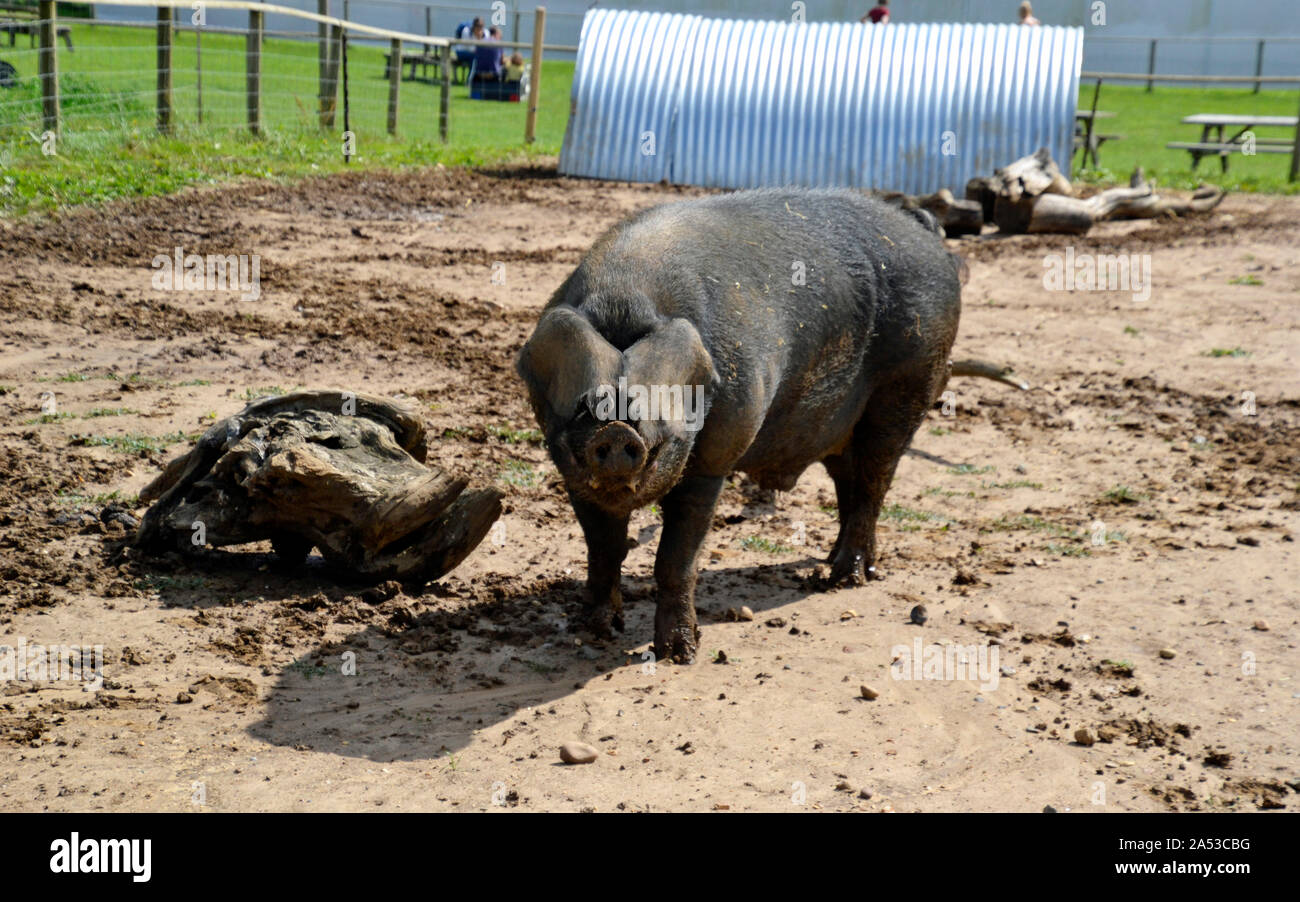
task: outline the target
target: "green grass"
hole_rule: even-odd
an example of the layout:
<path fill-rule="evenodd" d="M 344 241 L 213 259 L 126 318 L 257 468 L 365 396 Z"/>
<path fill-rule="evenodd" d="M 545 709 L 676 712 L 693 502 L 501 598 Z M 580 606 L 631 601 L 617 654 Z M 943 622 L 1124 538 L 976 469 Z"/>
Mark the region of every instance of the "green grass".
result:
<path fill-rule="evenodd" d="M 156 51 L 153 30 L 70 23 L 76 52 L 59 51 L 62 129 L 54 157 L 42 155 L 40 98 L 36 75 L 38 49 L 4 47 L 4 58 L 16 67 L 21 82 L 0 97 L 0 215 L 15 216 L 77 204 L 170 193 L 187 186 L 248 178 L 293 179 L 352 168 L 392 168 L 410 165 L 483 165 L 558 153 L 567 119 L 574 63 L 561 60 L 545 61 L 535 143 L 524 145 L 526 104 L 472 101 L 465 86 L 451 86 L 448 144 L 438 140 L 438 86 L 417 81 L 402 81 L 396 139 L 386 134 L 388 81 L 383 74 L 388 45 L 349 43 L 350 124 L 357 141 L 352 163 L 342 161 L 342 88 L 334 132 L 321 131 L 317 123 L 317 46 L 315 40 L 265 39 L 262 61 L 262 138 L 250 136 L 246 122 L 244 37 L 209 33 L 202 36 L 203 124 L 198 124 L 195 35 L 177 31 L 173 49 L 173 136 L 156 133 L 155 84 Z"/>
<path fill-rule="evenodd" d="M 740 545 L 744 550 L 770 554 L 785 554 L 793 552 L 793 548 L 782 543 L 772 541 L 763 537 L 750 535 L 741 540 Z"/>
<path fill-rule="evenodd" d="M 123 495 L 117 490 L 105 493 L 89 495 L 61 490 L 56 493 L 56 500 L 61 504 L 68 507 L 103 507 L 114 501 L 120 502 L 125 507 L 133 510 L 140 506 L 138 495 Z"/>
<path fill-rule="evenodd" d="M 198 434 L 187 434 L 178 431 L 173 433 L 155 437 L 137 433 L 122 435 L 103 436 L 93 435 L 77 435 L 72 437 L 71 443 L 78 446 L 99 447 L 108 447 L 122 453 L 160 452 L 171 446 L 180 442 L 197 440 Z"/>
<path fill-rule="evenodd" d="M 946 489 L 940 486 L 935 486 L 925 489 L 922 493 L 923 496 L 929 497 L 938 496 L 947 498 L 956 497 L 961 497 L 976 498 L 975 492 L 968 490 L 954 490 Z"/>
<path fill-rule="evenodd" d="M 1025 515 L 1010 517 L 1004 515 L 980 531 L 1016 531 L 1025 530 L 1035 532 L 1043 532 L 1056 537 L 1072 537 L 1076 535 L 1075 531 L 1062 525 L 1053 523 L 1037 516 Z"/>
<path fill-rule="evenodd" d="M 95 408 L 87 412 L 79 415 L 75 413 L 66 411 L 49 414 L 43 414 L 38 417 L 24 421 L 24 425 L 49 424 L 64 420 L 77 418 L 88 419 L 136 414 L 140 411 L 128 408 Z"/>
<path fill-rule="evenodd" d="M 1090 550 L 1086 546 L 1066 545 L 1059 543 L 1049 543 L 1044 547 L 1048 553 L 1059 556 L 1072 557 L 1087 557 L 1091 556 Z"/>
<path fill-rule="evenodd" d="M 1218 348 L 1214 348 L 1204 353 L 1204 356 L 1215 358 L 1222 358 L 1224 357 L 1237 358 L 1249 356 L 1251 352 L 1239 347 L 1235 347 L 1230 349 Z"/>
<path fill-rule="evenodd" d="M 940 530 L 947 530 L 952 521 L 943 516 L 922 510 L 909 508 L 901 505 L 890 503 L 881 508 L 880 519 L 896 523 L 901 531 L 909 532 L 922 530 L 923 525 L 939 525 Z"/>
<path fill-rule="evenodd" d="M 506 466 L 499 475 L 500 480 L 518 487 L 531 487 L 537 484 L 538 477 L 530 465 L 524 462 L 511 460 L 506 462 Z"/>
<path fill-rule="evenodd" d="M 1103 494 L 1102 501 L 1113 504 L 1137 503 L 1147 499 L 1147 495 L 1138 492 L 1125 485 L 1117 485 Z"/>
<path fill-rule="evenodd" d="M 948 468 L 948 473 L 955 475 L 971 475 L 988 473 L 996 470 L 996 467 L 991 465 L 980 467 L 970 464 L 962 464 L 957 466 Z"/>
<path fill-rule="evenodd" d="M 1232 192 L 1300 193 L 1300 182 L 1287 183 L 1289 156 L 1284 154 L 1232 155 L 1227 173 L 1221 172 L 1217 157 L 1203 159 L 1194 173 L 1188 151 L 1166 148 L 1168 142 L 1200 140 L 1200 126 L 1181 124 L 1182 117 L 1197 113 L 1215 113 L 1296 116 L 1297 91 L 1266 90 L 1253 95 L 1249 88 L 1225 88 L 1173 87 L 1157 85 L 1152 93 L 1147 93 L 1144 85 L 1124 85 L 1107 83 L 1102 86 L 1098 109 L 1117 113 L 1114 119 L 1097 120 L 1099 132 L 1124 135 L 1124 140 L 1106 142 L 1099 150 L 1101 170 L 1074 171 L 1073 178 L 1084 182 L 1125 183 L 1135 167 L 1141 164 L 1148 179 L 1154 178 L 1160 186 L 1178 190 L 1193 190 L 1201 181 L 1210 182 Z M 1256 127 L 1256 137 L 1294 138 L 1295 129 Z M 1079 109 L 1090 109 L 1095 85 L 1091 81 L 1080 86 Z"/>
<path fill-rule="evenodd" d="M 1041 489 L 1043 484 L 1028 480 L 1013 480 L 1001 483 L 995 482 L 981 482 L 981 488 L 988 489 L 1015 489 L 1020 488 Z"/>
<path fill-rule="evenodd" d="M 38 417 L 29 419 L 23 421 L 23 425 L 50 424 L 64 420 L 76 418 L 76 414 L 69 412 L 56 412 L 58 413 L 43 414 Z"/>
<path fill-rule="evenodd" d="M 1260 286 L 1264 285 L 1263 281 L 1256 276 L 1248 274 L 1230 279 L 1228 284 L 1233 285 Z"/>
<path fill-rule="evenodd" d="M 288 393 L 287 390 L 277 386 L 266 386 L 258 388 L 250 387 L 246 388 L 241 396 L 242 400 L 249 401 L 249 402 L 268 397 L 275 397 L 282 396 Z"/>
<path fill-rule="evenodd" d="M 36 76 L 38 50 L 20 45 L 4 49 L 4 58 L 16 67 L 21 83 L 0 95 L 0 216 L 19 216 L 79 204 L 170 193 L 185 187 L 252 178 L 285 181 L 347 169 L 341 155 L 342 103 L 334 132 L 317 126 L 317 46 L 315 40 L 265 39 L 263 57 L 262 137 L 252 137 L 246 128 L 244 37 L 208 32 L 202 38 L 203 122 L 199 124 L 195 34 L 177 31 L 173 48 L 173 135 L 165 137 L 156 133 L 155 82 L 156 49 L 152 30 L 69 22 L 76 52 L 59 51 L 63 122 L 55 156 L 42 155 L 40 100 Z M 465 86 L 452 87 L 447 145 L 438 138 L 438 87 L 421 82 L 402 81 L 397 138 L 386 134 L 387 90 L 383 61 L 388 43 L 353 43 L 349 47 L 351 125 L 358 143 L 350 168 L 393 168 L 436 164 L 485 166 L 558 153 L 564 133 L 574 72 L 572 61 L 545 62 L 535 144 L 523 145 L 526 104 L 470 101 Z M 1234 155 L 1226 174 L 1209 158 L 1193 173 L 1188 153 L 1166 148 L 1166 142 L 1199 138 L 1199 129 L 1178 121 L 1191 112 L 1220 112 L 1295 115 L 1297 92 L 1161 87 L 1148 95 L 1142 85 L 1105 84 L 1098 107 L 1117 114 L 1098 123 L 1102 131 L 1126 136 L 1101 147 L 1101 169 L 1073 173 L 1080 182 L 1123 183 L 1138 163 L 1163 187 L 1187 190 L 1206 180 L 1232 191 L 1300 192 L 1300 183 L 1287 183 L 1288 157 L 1282 154 Z M 1290 137 L 1288 129 L 1258 128 L 1257 137 Z M 1080 108 L 1092 105 L 1093 84 L 1080 87 Z"/>
<path fill-rule="evenodd" d="M 521 430 L 503 426 L 488 426 L 486 430 L 488 434 L 498 438 L 508 444 L 540 444 L 544 437 L 538 430 L 532 429 Z"/>

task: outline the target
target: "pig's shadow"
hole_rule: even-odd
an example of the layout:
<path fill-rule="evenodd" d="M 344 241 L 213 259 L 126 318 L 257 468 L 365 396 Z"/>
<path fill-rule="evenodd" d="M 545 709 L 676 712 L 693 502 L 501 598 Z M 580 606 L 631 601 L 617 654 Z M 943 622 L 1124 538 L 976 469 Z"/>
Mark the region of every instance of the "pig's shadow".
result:
<path fill-rule="evenodd" d="M 250 734 L 268 743 L 384 762 L 433 759 L 466 748 L 476 731 L 519 717 L 531 721 L 553 701 L 617 668 L 642 667 L 653 636 L 654 596 L 645 581 L 624 577 L 626 631 L 607 642 L 596 641 L 583 631 L 571 632 L 566 622 L 578 615 L 583 583 L 566 579 L 541 592 L 453 609 L 425 611 L 401 628 L 371 624 L 336 642 L 320 644 L 284 669 L 270 692 L 264 717 L 250 728 Z M 696 603 L 703 633 L 697 667 L 706 666 L 712 651 L 709 626 L 725 619 L 727 608 L 750 607 L 761 624 L 760 612 L 790 604 L 817 590 L 794 577 L 794 568 L 810 565 L 811 560 L 776 565 L 702 569 Z M 502 620 L 526 611 L 528 629 L 514 629 Z M 521 743 L 521 754 L 533 748 Z"/>

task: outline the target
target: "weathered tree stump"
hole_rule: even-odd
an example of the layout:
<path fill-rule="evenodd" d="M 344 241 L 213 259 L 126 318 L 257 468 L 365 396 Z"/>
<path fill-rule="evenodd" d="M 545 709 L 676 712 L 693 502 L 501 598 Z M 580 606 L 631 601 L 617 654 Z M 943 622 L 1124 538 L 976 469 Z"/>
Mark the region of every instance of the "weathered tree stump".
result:
<path fill-rule="evenodd" d="M 1202 185 L 1189 201 L 1154 194 L 1154 186 L 1145 180 L 1140 166 L 1134 173 L 1129 186 L 1108 189 L 1088 198 L 1074 197 L 1072 188 L 1052 159 L 1045 147 L 998 170 L 992 177 L 971 179 L 967 184 L 966 198 L 982 205 L 986 219 L 995 223 L 1000 231 L 1007 234 L 1040 233 L 1084 234 L 1097 222 L 1108 219 L 1153 218 L 1211 211 L 1222 200 L 1224 193 L 1214 186 Z"/>
<path fill-rule="evenodd" d="M 985 221 L 983 211 L 979 203 L 969 200 L 958 200 L 946 188 L 928 195 L 920 196 L 907 195 L 899 192 L 882 192 L 877 195 L 887 203 L 909 210 L 922 209 L 932 214 L 942 227 L 946 237 L 958 237 L 969 234 L 979 234 Z"/>
<path fill-rule="evenodd" d="M 1202 183 L 1190 198 L 1172 197 L 1150 193 L 1125 200 L 1115 205 L 1105 217 L 1111 219 L 1136 219 L 1178 217 L 1209 212 L 1218 206 L 1226 195 L 1222 189 L 1214 185 Z M 1139 165 L 1131 175 L 1130 188 L 1137 189 L 1148 188 L 1154 193 L 1155 185 L 1147 182 L 1143 169 Z"/>
<path fill-rule="evenodd" d="M 481 541 L 501 512 L 501 492 L 494 488 L 465 492 L 467 482 L 425 464 L 428 440 L 417 410 L 385 399 L 335 391 L 306 391 L 258 401 L 208 429 L 190 452 L 170 462 L 162 474 L 141 492 L 141 501 L 154 502 L 141 522 L 135 544 L 148 552 L 192 551 L 206 544 L 219 547 L 269 540 L 280 557 L 299 562 L 314 547 L 337 569 L 359 580 L 432 580 L 455 568 Z"/>

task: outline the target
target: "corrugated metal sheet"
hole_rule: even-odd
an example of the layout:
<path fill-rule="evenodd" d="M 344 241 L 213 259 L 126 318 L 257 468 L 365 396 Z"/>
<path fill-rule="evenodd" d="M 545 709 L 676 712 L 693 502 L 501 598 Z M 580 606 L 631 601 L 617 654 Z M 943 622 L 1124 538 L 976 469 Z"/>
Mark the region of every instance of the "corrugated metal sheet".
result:
<path fill-rule="evenodd" d="M 584 18 L 568 125 L 558 168 L 564 174 L 633 181 L 657 181 L 730 188 L 770 185 L 846 186 L 925 193 L 944 187 L 960 192 L 967 181 L 1046 145 L 1063 167 L 1070 158 L 1083 42 L 1083 29 L 1010 25 L 807 23 L 702 18 L 698 16 L 599 9 Z"/>

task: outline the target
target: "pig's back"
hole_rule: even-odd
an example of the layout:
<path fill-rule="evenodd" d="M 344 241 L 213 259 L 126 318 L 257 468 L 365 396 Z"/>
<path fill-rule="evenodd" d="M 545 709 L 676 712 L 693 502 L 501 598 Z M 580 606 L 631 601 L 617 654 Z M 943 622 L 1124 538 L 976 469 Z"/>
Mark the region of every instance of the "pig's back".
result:
<path fill-rule="evenodd" d="M 800 454 L 814 461 L 858 415 L 873 380 L 925 352 L 930 323 L 956 322 L 960 290 L 956 269 L 939 236 L 913 216 L 848 189 L 757 189 L 676 202 L 638 213 L 599 238 L 575 274 L 569 297 L 616 346 L 625 347 L 664 317 L 684 317 L 696 326 L 721 378 L 704 432 L 697 438 L 697 456 L 704 471 L 724 470 L 740 459 L 770 459 L 775 469 L 797 468 Z"/>

